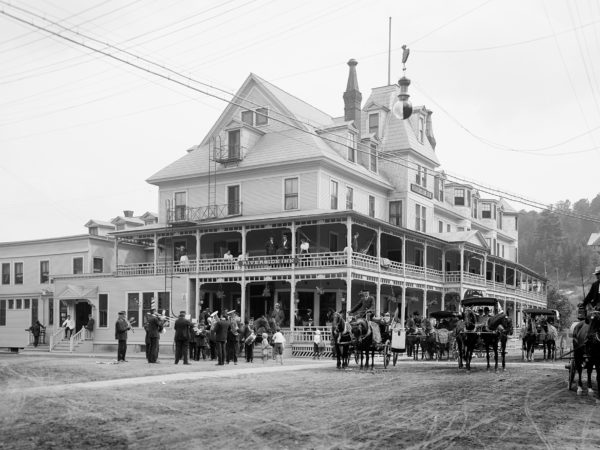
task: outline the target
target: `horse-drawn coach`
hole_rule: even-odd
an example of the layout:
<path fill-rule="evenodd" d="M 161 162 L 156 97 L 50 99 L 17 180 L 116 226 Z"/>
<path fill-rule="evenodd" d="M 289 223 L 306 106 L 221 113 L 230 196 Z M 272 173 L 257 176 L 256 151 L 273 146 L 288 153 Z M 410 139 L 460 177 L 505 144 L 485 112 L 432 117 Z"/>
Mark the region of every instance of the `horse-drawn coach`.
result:
<path fill-rule="evenodd" d="M 462 316 L 457 326 L 456 335 L 459 357 L 459 367 L 463 367 L 463 358 L 465 361 L 466 367 L 469 371 L 473 353 L 477 348 L 481 353 L 485 352 L 487 361 L 487 368 L 490 369 L 490 350 L 494 351 L 495 370 L 498 370 L 498 354 L 501 353 L 502 369 L 505 368 L 506 345 L 508 336 L 513 334 L 513 324 L 509 317 L 503 312 L 497 299 L 492 297 L 476 297 L 464 298 L 461 302 Z"/>
<path fill-rule="evenodd" d="M 560 319 L 559 312 L 553 309 L 539 308 L 530 308 L 522 310 L 525 317 L 525 325 L 521 329 L 520 337 L 522 341 L 522 358 L 531 361 L 534 359 L 534 350 L 538 349 L 543 352 L 543 359 L 556 360 L 556 343 L 558 339 L 558 332 L 557 327 Z"/>

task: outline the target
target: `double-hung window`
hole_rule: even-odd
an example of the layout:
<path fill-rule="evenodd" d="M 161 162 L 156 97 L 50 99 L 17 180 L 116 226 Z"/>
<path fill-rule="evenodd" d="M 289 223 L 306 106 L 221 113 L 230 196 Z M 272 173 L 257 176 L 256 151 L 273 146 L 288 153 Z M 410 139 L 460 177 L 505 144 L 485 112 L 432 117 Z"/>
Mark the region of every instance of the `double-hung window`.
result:
<path fill-rule="evenodd" d="M 285 180 L 285 187 L 284 210 L 291 210 L 298 209 L 298 178 L 289 178 Z"/>
<path fill-rule="evenodd" d="M 375 217 L 375 197 L 370 195 L 369 196 L 369 216 L 373 218 Z"/>
<path fill-rule="evenodd" d="M 177 192 L 174 194 L 175 214 L 175 221 L 181 221 L 186 219 L 186 211 L 187 207 L 186 202 L 186 192 Z"/>
<path fill-rule="evenodd" d="M 482 203 L 481 208 L 481 215 L 482 219 L 490 219 L 491 217 L 491 204 L 489 203 Z"/>
<path fill-rule="evenodd" d="M 228 159 L 233 160 L 239 159 L 241 154 L 240 147 L 240 130 L 232 130 L 228 132 Z"/>
<path fill-rule="evenodd" d="M 356 162 L 356 135 L 353 133 L 348 133 L 348 156 L 347 154 L 348 161 L 355 162 Z"/>
<path fill-rule="evenodd" d="M 464 206 L 465 204 L 465 190 L 462 188 L 455 188 L 454 191 L 455 196 L 454 201 L 455 206 Z"/>
<path fill-rule="evenodd" d="M 389 223 L 398 226 L 402 226 L 402 201 L 389 201 Z"/>
<path fill-rule="evenodd" d="M 379 131 L 379 113 L 371 113 L 373 114 L 369 114 L 369 119 L 368 117 L 369 123 L 369 133 L 374 133 L 372 134 L 378 135 Z"/>
<path fill-rule="evenodd" d="M 103 267 L 103 258 L 95 257 L 93 259 L 93 273 L 102 273 L 104 272 Z"/>
<path fill-rule="evenodd" d="M 353 208 L 353 188 L 351 187 L 347 187 L 346 192 L 346 209 L 348 210 L 352 210 Z"/>
<path fill-rule="evenodd" d="M 2 285 L 8 285 L 10 284 L 11 272 L 11 267 L 10 263 L 2 263 Z"/>
<path fill-rule="evenodd" d="M 242 111 L 241 115 L 241 119 L 243 123 L 253 126 L 254 124 L 254 112 L 252 111 Z"/>
<path fill-rule="evenodd" d="M 268 123 L 268 117 L 269 117 L 267 108 L 258 108 L 256 111 L 256 125 L 259 126 L 267 125 Z"/>
<path fill-rule="evenodd" d="M 415 213 L 416 211 L 415 220 L 415 230 L 417 231 L 426 232 L 426 209 L 423 205 L 416 204 L 416 206 Z"/>
<path fill-rule="evenodd" d="M 240 205 L 241 204 L 240 199 L 240 185 L 227 186 L 228 215 L 239 215 L 241 210 Z"/>
<path fill-rule="evenodd" d="M 23 283 L 23 263 L 21 262 L 18 262 L 14 263 L 14 281 L 15 285 L 22 285 Z"/>
<path fill-rule="evenodd" d="M 330 208 L 334 210 L 338 210 L 338 183 L 337 181 L 331 180 L 330 187 Z"/>
<path fill-rule="evenodd" d="M 73 259 L 73 274 L 83 274 L 83 257 L 76 257 L 74 258 Z"/>

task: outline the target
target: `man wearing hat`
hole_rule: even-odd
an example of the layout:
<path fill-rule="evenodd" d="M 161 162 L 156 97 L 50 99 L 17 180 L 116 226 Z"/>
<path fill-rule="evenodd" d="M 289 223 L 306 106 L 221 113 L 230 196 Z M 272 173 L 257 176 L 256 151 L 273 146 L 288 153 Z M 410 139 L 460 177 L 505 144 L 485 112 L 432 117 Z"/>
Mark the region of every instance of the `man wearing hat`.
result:
<path fill-rule="evenodd" d="M 276 326 L 280 327 L 283 326 L 285 315 L 281 307 L 280 303 L 276 302 L 273 310 L 271 313 L 270 318 L 275 321 L 276 325 Z"/>
<path fill-rule="evenodd" d="M 374 299 L 368 291 L 363 291 L 359 293 L 360 299 L 356 306 L 355 306 L 350 310 L 350 314 L 354 314 L 358 318 L 362 318 L 365 316 L 365 312 L 369 309 L 374 309 L 375 305 Z"/>
<path fill-rule="evenodd" d="M 228 332 L 230 327 L 230 323 L 228 319 L 226 314 L 223 314 L 220 319 L 215 325 L 215 332 L 216 350 L 218 361 L 217 365 L 225 365 L 225 349 L 227 338 Z"/>
<path fill-rule="evenodd" d="M 600 306 L 600 266 L 595 268 L 594 274 L 596 277 L 596 281 L 592 285 L 588 293 L 584 299 L 583 304 L 585 308 L 588 304 L 593 307 Z"/>
<path fill-rule="evenodd" d="M 174 335 L 175 347 L 175 364 L 178 364 L 179 360 L 183 359 L 183 365 L 189 365 L 188 356 L 188 343 L 189 345 L 191 322 L 186 317 L 186 312 L 181 310 L 179 316 L 174 324 L 175 336 Z"/>
<path fill-rule="evenodd" d="M 146 355 L 148 363 L 157 363 L 159 348 L 160 333 L 163 328 L 163 321 L 156 315 L 156 310 L 153 306 L 147 315 L 145 324 L 146 338 Z"/>
<path fill-rule="evenodd" d="M 118 314 L 118 318 L 115 324 L 115 339 L 118 340 L 118 345 L 117 362 L 127 362 L 126 357 L 128 330 L 132 328 L 131 327 L 125 316 L 126 312 L 121 310 Z"/>

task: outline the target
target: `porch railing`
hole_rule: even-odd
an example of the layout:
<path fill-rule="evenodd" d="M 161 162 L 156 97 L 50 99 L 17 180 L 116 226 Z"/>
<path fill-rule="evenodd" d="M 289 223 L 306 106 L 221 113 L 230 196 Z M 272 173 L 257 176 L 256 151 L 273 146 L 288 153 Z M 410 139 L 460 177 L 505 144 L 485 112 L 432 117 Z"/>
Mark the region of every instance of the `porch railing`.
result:
<path fill-rule="evenodd" d="M 51 352 L 57 344 L 61 341 L 62 337 L 64 334 L 64 328 L 58 328 L 50 335 L 49 340 L 49 351 Z"/>
<path fill-rule="evenodd" d="M 69 351 L 72 352 L 74 351 L 76 345 L 85 340 L 85 331 L 86 331 L 84 327 L 82 327 L 77 333 L 73 334 L 70 338 Z"/>
<path fill-rule="evenodd" d="M 200 222 L 210 220 L 242 215 L 242 202 L 231 203 L 218 205 L 212 205 L 197 207 L 190 207 L 182 205 L 167 209 L 167 219 L 168 223 Z"/>

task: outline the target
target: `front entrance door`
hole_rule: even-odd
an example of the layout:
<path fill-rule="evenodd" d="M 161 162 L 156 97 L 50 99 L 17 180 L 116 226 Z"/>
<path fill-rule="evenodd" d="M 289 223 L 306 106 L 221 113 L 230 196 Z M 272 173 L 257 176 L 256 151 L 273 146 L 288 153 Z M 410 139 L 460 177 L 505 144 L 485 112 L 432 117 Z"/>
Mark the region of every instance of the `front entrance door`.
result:
<path fill-rule="evenodd" d="M 318 320 L 320 326 L 325 326 L 327 321 L 327 314 L 329 309 L 336 310 L 336 292 L 327 292 L 320 295 L 319 304 L 319 313 Z"/>
<path fill-rule="evenodd" d="M 78 332 L 83 326 L 87 324 L 88 320 L 90 314 L 92 309 L 90 303 L 84 300 L 81 300 L 75 304 L 75 318 L 76 332 Z"/>

